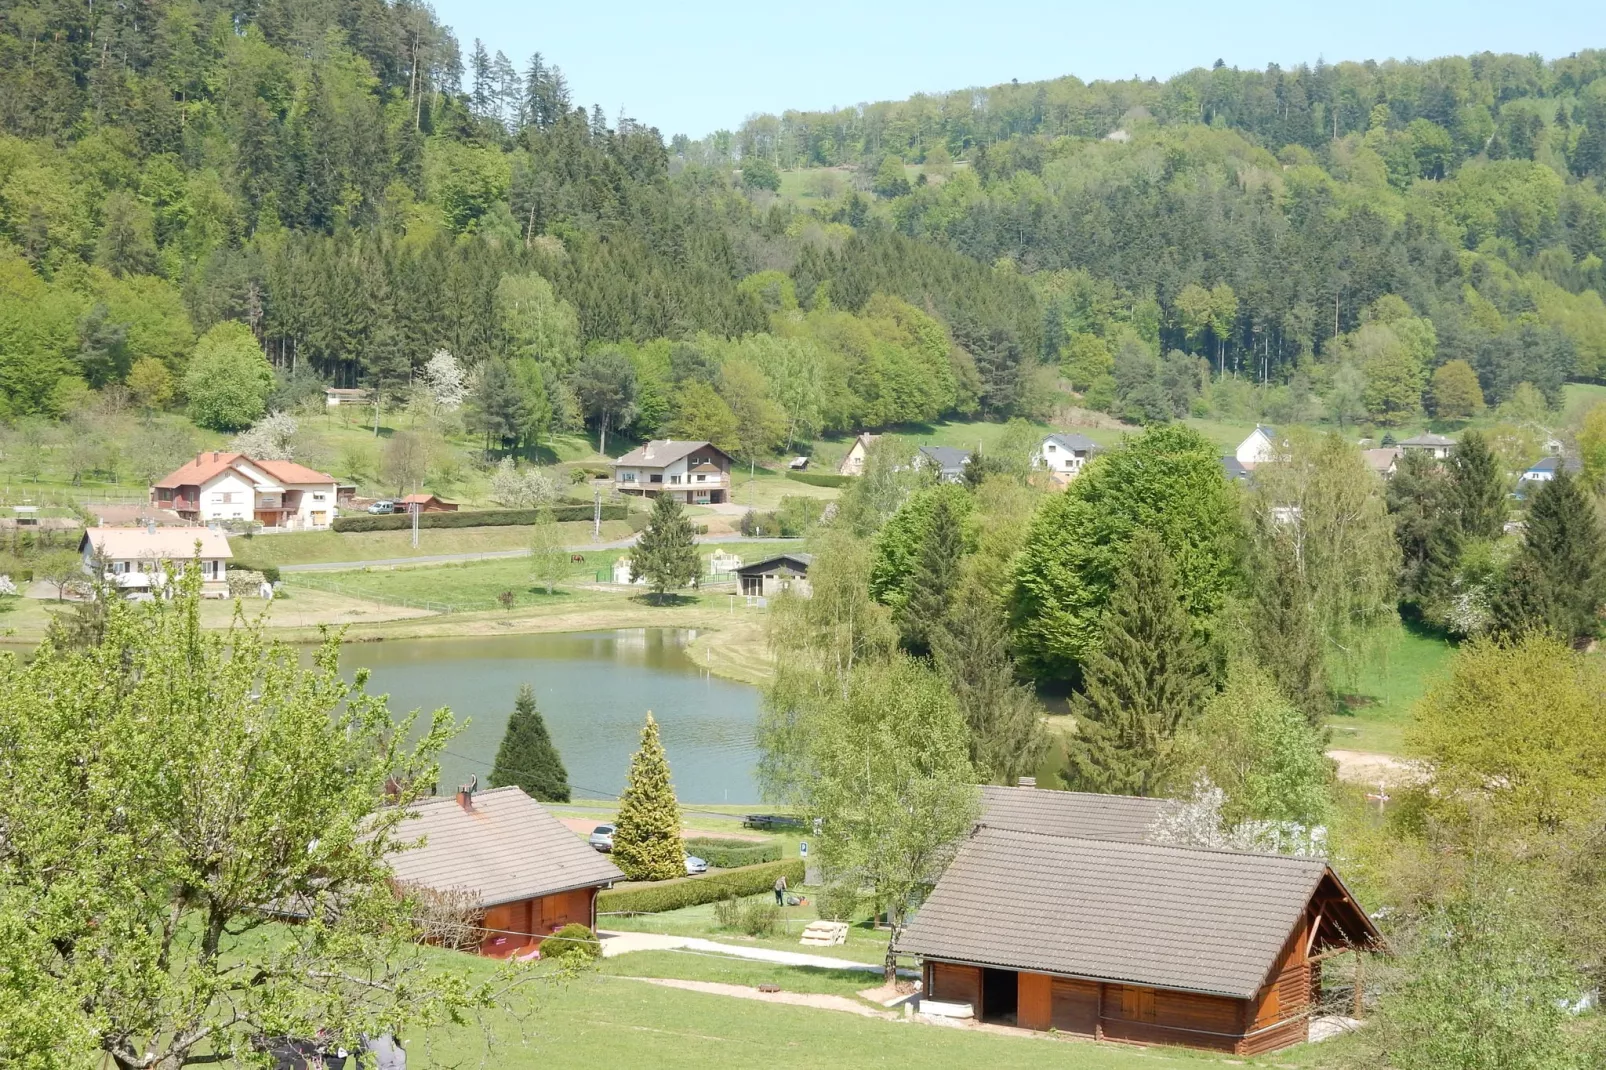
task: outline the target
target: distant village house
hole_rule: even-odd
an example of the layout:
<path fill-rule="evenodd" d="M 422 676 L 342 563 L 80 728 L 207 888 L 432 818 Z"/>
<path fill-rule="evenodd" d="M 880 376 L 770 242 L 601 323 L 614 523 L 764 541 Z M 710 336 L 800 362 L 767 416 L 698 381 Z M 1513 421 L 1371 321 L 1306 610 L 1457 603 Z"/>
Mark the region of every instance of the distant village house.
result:
<path fill-rule="evenodd" d="M 869 449 L 879 436 L 867 433 L 859 433 L 838 468 L 839 475 L 862 476 Z"/>
<path fill-rule="evenodd" d="M 1081 434 L 1052 434 L 1045 437 L 1032 457 L 1033 467 L 1067 479 L 1075 478 L 1096 450 L 1096 443 Z"/>
<path fill-rule="evenodd" d="M 788 553 L 765 559 L 735 569 L 741 594 L 748 597 L 767 598 L 789 591 L 806 597 L 812 593 L 807 578 L 813 555 L 806 553 Z"/>
<path fill-rule="evenodd" d="M 970 451 L 961 448 L 938 446 L 921 446 L 913 460 L 914 467 L 935 470 L 940 481 L 946 483 L 958 483 L 964 479 L 964 469 L 970 458 Z"/>
<path fill-rule="evenodd" d="M 372 399 L 369 390 L 358 388 L 347 388 L 325 387 L 326 408 L 337 408 L 344 405 L 366 405 L 371 403 Z"/>
<path fill-rule="evenodd" d="M 1280 449 L 1278 436 L 1274 428 L 1257 424 L 1247 437 L 1239 444 L 1234 454 L 1235 458 L 1245 469 L 1252 471 L 1255 465 L 1273 460 Z"/>
<path fill-rule="evenodd" d="M 717 504 L 729 501 L 731 457 L 707 441 L 651 440 L 613 462 L 614 488 L 622 493 L 653 497 L 668 492 L 688 504 Z"/>
<path fill-rule="evenodd" d="M 1409 452 L 1424 452 L 1436 459 L 1446 459 L 1457 445 L 1455 440 L 1442 435 L 1427 433 L 1400 441 L 1397 445 L 1403 450 Z"/>
<path fill-rule="evenodd" d="M 203 596 L 227 597 L 226 563 L 233 557 L 227 538 L 220 532 L 205 528 L 159 527 L 153 524 L 145 527 L 100 527 L 87 529 L 78 544 L 85 572 L 94 576 L 97 557 L 104 563 L 103 580 L 125 595 L 161 593 L 198 555 Z"/>
<path fill-rule="evenodd" d="M 211 451 L 202 453 L 149 488 L 151 505 L 176 512 L 182 518 L 203 523 L 254 520 L 269 528 L 316 530 L 329 527 L 336 515 L 337 484 L 334 477 L 288 460 L 257 460 L 238 452 Z"/>

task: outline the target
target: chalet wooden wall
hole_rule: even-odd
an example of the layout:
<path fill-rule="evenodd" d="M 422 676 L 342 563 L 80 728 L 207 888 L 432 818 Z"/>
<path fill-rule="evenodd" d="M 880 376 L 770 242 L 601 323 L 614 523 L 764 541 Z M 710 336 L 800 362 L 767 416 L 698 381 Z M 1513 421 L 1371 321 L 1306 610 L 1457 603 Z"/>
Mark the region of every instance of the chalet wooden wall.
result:
<path fill-rule="evenodd" d="M 499 905 L 487 909 L 481 923 L 486 932 L 480 946 L 480 953 L 494 957 L 505 957 L 539 942 L 541 937 L 567 924 L 574 923 L 594 926 L 594 903 L 597 889 L 585 888 Z"/>
<path fill-rule="evenodd" d="M 939 962 L 929 963 L 927 990 L 934 1000 L 967 1003 L 972 1005 L 979 1019 L 982 1015 L 982 975 L 980 967 Z"/>

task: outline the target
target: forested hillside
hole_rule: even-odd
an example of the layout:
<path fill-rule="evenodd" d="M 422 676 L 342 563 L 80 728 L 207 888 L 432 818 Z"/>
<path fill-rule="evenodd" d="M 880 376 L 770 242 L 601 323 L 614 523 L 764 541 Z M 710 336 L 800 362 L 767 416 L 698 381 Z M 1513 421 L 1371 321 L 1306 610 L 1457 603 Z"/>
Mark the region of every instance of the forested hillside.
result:
<path fill-rule="evenodd" d="M 1006 86 L 821 114 L 787 112 L 695 143 L 573 101 L 560 68 L 538 55 L 516 66 L 480 42 L 463 49 L 425 6 L 355 0 L 237 5 L 156 0 L 136 7 L 5 4 L 0 23 L 0 416 L 65 416 L 110 386 L 148 407 L 188 404 L 201 423 L 233 430 L 330 384 L 374 386 L 399 402 L 432 354 L 444 348 L 472 371 L 470 423 L 490 446 L 518 447 L 565 425 L 711 437 L 754 455 L 824 434 L 955 416 L 1046 415 L 1068 387 L 1087 405 L 1148 422 L 1188 414 L 1399 423 L 1428 410 L 1445 418 L 1511 399 L 1525 382 L 1554 405 L 1564 379 L 1597 377 L 1606 363 L 1606 197 L 1606 52 L 1550 61 L 1507 56 L 1259 71 L 1195 70 L 1166 81 Z M 195 405 L 216 374 L 192 374 L 192 356 L 240 348 L 226 321 L 245 323 L 271 365 L 233 406 Z M 779 196 L 781 169 L 838 165 L 787 179 L 818 182 L 813 199 Z"/>

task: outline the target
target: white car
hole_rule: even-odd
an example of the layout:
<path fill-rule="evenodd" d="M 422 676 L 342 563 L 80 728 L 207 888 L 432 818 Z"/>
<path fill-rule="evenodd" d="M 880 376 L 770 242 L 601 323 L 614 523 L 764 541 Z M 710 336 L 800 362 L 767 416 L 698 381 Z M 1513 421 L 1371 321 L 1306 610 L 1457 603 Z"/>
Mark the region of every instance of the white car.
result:
<path fill-rule="evenodd" d="M 598 851 L 605 852 L 612 852 L 615 826 L 611 824 L 604 824 L 596 827 L 588 838 L 588 844 Z"/>
<path fill-rule="evenodd" d="M 706 873 L 708 869 L 708 865 L 705 860 L 697 856 L 687 855 L 685 858 L 685 867 L 687 875 L 696 875 Z"/>

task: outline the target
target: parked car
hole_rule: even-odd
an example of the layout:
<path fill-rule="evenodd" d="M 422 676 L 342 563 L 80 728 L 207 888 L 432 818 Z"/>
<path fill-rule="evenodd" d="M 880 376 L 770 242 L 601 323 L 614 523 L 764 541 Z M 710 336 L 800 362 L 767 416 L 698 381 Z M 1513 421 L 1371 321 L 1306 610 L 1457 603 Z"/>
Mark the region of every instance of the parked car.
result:
<path fill-rule="evenodd" d="M 380 500 L 369 505 L 367 510 L 368 514 L 385 515 L 396 513 L 396 503 L 391 500 Z"/>
<path fill-rule="evenodd" d="M 687 875 L 695 875 L 706 873 L 708 869 L 708 865 L 705 860 L 697 856 L 687 855 L 685 858 L 685 866 Z"/>
<path fill-rule="evenodd" d="M 615 826 L 611 824 L 604 824 L 596 827 L 588 839 L 588 844 L 598 851 L 612 852 Z"/>

